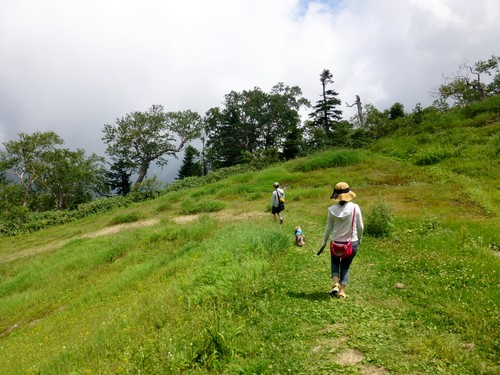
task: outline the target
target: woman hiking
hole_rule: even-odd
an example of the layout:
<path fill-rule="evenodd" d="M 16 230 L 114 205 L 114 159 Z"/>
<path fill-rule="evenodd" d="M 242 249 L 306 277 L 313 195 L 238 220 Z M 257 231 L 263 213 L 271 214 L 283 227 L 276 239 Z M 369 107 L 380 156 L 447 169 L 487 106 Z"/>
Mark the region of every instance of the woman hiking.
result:
<path fill-rule="evenodd" d="M 285 193 L 278 182 L 273 183 L 274 190 L 275 189 L 272 194 L 272 214 L 275 221 L 279 218 L 280 222 L 280 224 L 283 224 L 283 219 L 280 212 L 284 210 Z"/>
<path fill-rule="evenodd" d="M 336 203 L 328 208 L 328 215 L 322 245 L 317 255 L 320 255 L 330 238 L 331 258 L 331 274 L 333 282 L 332 288 L 329 292 L 331 297 L 346 298 L 345 288 L 348 283 L 350 265 L 356 255 L 363 234 L 364 228 L 360 206 L 350 201 L 357 196 L 346 182 L 339 182 L 335 187 L 331 197 Z M 342 255 L 342 248 L 347 252 Z"/>

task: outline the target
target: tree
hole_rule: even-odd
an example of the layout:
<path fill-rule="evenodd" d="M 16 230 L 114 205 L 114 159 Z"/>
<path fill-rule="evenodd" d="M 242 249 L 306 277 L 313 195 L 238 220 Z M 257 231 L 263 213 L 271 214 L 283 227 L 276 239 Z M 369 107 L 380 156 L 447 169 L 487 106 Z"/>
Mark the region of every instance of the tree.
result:
<path fill-rule="evenodd" d="M 359 127 L 363 129 L 365 128 L 366 122 L 365 116 L 362 109 L 362 104 L 359 95 L 356 95 L 356 101 L 352 104 L 351 105 L 347 103 L 345 104 L 349 107 L 353 107 L 355 104 L 357 107 L 358 115 Z"/>
<path fill-rule="evenodd" d="M 107 145 L 107 154 L 112 157 L 123 158 L 126 165 L 130 167 L 132 172 L 139 173 L 135 185 L 139 184 L 144 180 L 151 163 L 155 162 L 157 166 L 162 167 L 168 164 L 166 156 L 174 156 L 185 148 L 188 142 L 198 136 L 201 128 L 201 117 L 195 112 L 190 111 L 165 113 L 162 105 L 153 105 L 147 112 L 133 112 L 116 121 L 115 125 L 105 124 L 103 131 L 104 135 L 102 139 Z"/>
<path fill-rule="evenodd" d="M 3 170 L 7 173 L 16 177 L 23 190 L 23 208 L 28 206 L 33 186 L 37 180 L 41 178 L 47 169 L 47 155 L 55 150 L 55 146 L 63 144 L 63 140 L 55 133 L 51 132 L 36 132 L 30 135 L 23 133 L 18 134 L 20 140 L 14 141 L 9 141 L 4 143 L 5 151 L 0 153 L 0 158 Z"/>
<path fill-rule="evenodd" d="M 465 63 L 459 65 L 457 73 L 451 76 L 445 76 L 445 83 L 438 88 L 433 94 L 437 98 L 433 104 L 439 108 L 447 108 L 449 100 L 453 106 L 462 106 L 485 99 L 486 97 L 500 94 L 500 57 L 493 55 L 490 59 L 483 61 L 479 61 L 472 65 Z M 486 84 L 484 78 L 485 75 L 492 78 Z"/>
<path fill-rule="evenodd" d="M 382 112 L 376 108 L 373 104 L 369 103 L 367 104 L 366 104 L 364 108 L 367 128 L 372 129 L 377 128 L 377 127 L 382 125 L 386 120 L 387 122 L 387 116 Z"/>
<path fill-rule="evenodd" d="M 125 196 L 131 191 L 131 184 L 130 179 L 131 175 L 130 168 L 126 160 L 123 156 L 119 157 L 113 156 L 114 161 L 111 165 L 110 169 L 107 173 L 108 180 L 108 184 L 111 190 L 116 190 L 117 194 Z"/>
<path fill-rule="evenodd" d="M 267 97 L 268 102 L 267 105 L 267 122 L 262 124 L 261 134 L 262 136 L 260 146 L 264 149 L 275 148 L 279 149 L 283 147 L 287 137 L 290 133 L 299 129 L 301 121 L 299 112 L 302 107 L 310 107 L 310 103 L 308 99 L 303 98 L 301 89 L 297 86 L 288 87 L 281 82 L 273 86 Z"/>
<path fill-rule="evenodd" d="M 396 102 L 390 107 L 387 113 L 388 113 L 388 117 L 390 120 L 394 120 L 398 118 L 402 118 L 405 117 L 405 113 L 403 104 Z"/>
<path fill-rule="evenodd" d="M 200 158 L 200 152 L 190 145 L 186 148 L 182 166 L 181 166 L 178 173 L 178 179 L 182 179 L 186 177 L 195 176 L 202 176 L 202 166 Z"/>
<path fill-rule="evenodd" d="M 212 170 L 248 162 L 246 155 L 253 154 L 258 150 L 275 145 L 275 135 L 270 124 L 269 101 L 269 96 L 259 88 L 240 92 L 232 91 L 225 96 L 224 106 L 220 108 L 212 108 L 206 113 L 205 122 L 205 129 L 207 137 L 207 159 Z"/>
<path fill-rule="evenodd" d="M 8 180 L 3 173 L 0 173 L 0 211 L 4 212 L 8 212 L 12 210 L 16 206 L 20 206 L 23 201 L 24 194 L 23 189 L 21 185 Z"/>
<path fill-rule="evenodd" d="M 339 123 L 342 117 L 342 111 L 336 108 L 342 103 L 337 97 L 338 93 L 331 89 L 327 89 L 327 85 L 335 83 L 332 79 L 333 75 L 329 70 L 325 69 L 320 75 L 320 80 L 322 87 L 321 99 L 313 107 L 313 112 L 309 114 L 310 121 L 308 123 L 313 140 L 317 147 L 330 146 L 333 142 L 333 135 L 335 128 Z"/>
<path fill-rule="evenodd" d="M 71 151 L 67 149 L 56 149 L 47 154 L 47 167 L 44 173 L 37 183 L 37 188 L 41 189 L 49 195 L 54 207 L 60 210 L 76 207 L 78 204 L 87 202 L 93 199 L 95 194 L 105 194 L 108 190 L 106 175 L 107 173 L 104 165 L 105 159 L 94 154 L 86 158 L 84 150 Z"/>
<path fill-rule="evenodd" d="M 226 95 L 222 108 L 211 108 L 205 115 L 205 128 L 207 139 L 207 149 L 206 158 L 212 169 L 226 167 L 251 161 L 248 156 L 267 154 L 259 152 L 274 149 L 282 149 L 287 135 L 293 127 L 299 126 L 300 122 L 299 110 L 301 106 L 309 105 L 308 101 L 301 97 L 302 93 L 298 86 L 290 87 L 278 82 L 267 94 L 257 87 L 252 90 L 237 92 L 233 91 Z"/>
<path fill-rule="evenodd" d="M 282 155 L 285 160 L 290 160 L 298 156 L 303 148 L 303 134 L 302 130 L 297 127 L 299 126 L 293 126 L 287 134 L 285 141 L 283 145 L 283 151 Z"/>

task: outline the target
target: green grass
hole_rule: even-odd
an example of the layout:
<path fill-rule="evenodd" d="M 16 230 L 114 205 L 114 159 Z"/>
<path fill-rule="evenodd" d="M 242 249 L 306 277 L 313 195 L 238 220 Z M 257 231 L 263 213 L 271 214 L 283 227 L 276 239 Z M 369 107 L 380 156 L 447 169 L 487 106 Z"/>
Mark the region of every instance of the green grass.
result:
<path fill-rule="evenodd" d="M 140 220 L 141 218 L 140 214 L 136 212 L 132 212 L 124 214 L 123 214 L 113 217 L 109 224 L 111 225 L 115 225 L 129 223 L 135 222 Z"/>
<path fill-rule="evenodd" d="M 258 172 L 245 172 L 213 182 L 169 192 L 149 202 L 138 203 L 72 223 L 16 237 L 0 239 L 0 374 L 138 374 L 329 374 L 333 373 L 470 374 L 495 374 L 499 372 L 500 302 L 498 193 L 497 152 L 483 153 L 483 159 L 471 156 L 484 149 L 465 144 L 460 152 L 470 164 L 463 168 L 448 146 L 421 131 L 405 145 L 402 138 L 393 137 L 393 152 L 386 138 L 369 151 L 350 151 L 346 159 L 339 158 L 339 151 L 329 151 L 274 166 Z M 320 245 L 333 186 L 341 179 L 350 183 L 367 222 L 373 212 L 383 211 L 390 222 L 390 235 L 366 236 L 352 266 L 347 300 L 331 300 L 326 294 L 331 285 L 328 254 L 315 255 Z M 287 200 L 283 226 L 273 222 L 269 209 L 273 182 L 278 180 L 285 189 Z M 433 149 L 432 145 L 449 153 L 433 163 L 416 163 L 416 156 Z M 305 248 L 294 247 L 293 232 L 296 225 L 301 225 L 308 241 Z M 447 137 L 462 143 L 460 120 L 457 116 Z M 427 148 L 411 155 L 405 147 L 420 143 Z M 487 163 L 490 169 L 471 175 L 471 170 Z M 492 133 L 484 135 L 490 148 L 499 141 L 489 141 Z M 490 122 L 479 129 L 497 126 Z"/>

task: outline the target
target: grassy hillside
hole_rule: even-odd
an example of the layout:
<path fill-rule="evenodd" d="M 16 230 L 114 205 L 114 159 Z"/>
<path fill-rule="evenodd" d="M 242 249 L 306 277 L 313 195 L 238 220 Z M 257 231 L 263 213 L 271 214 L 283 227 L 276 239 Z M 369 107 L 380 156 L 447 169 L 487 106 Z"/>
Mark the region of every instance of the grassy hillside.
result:
<path fill-rule="evenodd" d="M 154 200 L 30 234 L 0 239 L 0 374 L 137 374 L 216 373 L 239 374 L 381 374 L 392 373 L 411 374 L 495 374 L 499 372 L 499 216 L 499 115 L 494 103 L 484 110 L 471 108 L 467 112 L 454 111 L 431 123 L 424 117 L 419 127 L 402 127 L 367 150 L 327 151 L 259 171 L 243 173 L 204 186 L 167 193 Z M 329 255 L 315 256 L 323 234 L 329 197 L 335 183 L 343 179 L 351 184 L 368 225 L 374 206 L 389 206 L 394 218 L 393 236 L 383 238 L 366 236 L 354 261 L 346 300 L 330 300 Z M 273 181 L 279 181 L 285 188 L 287 200 L 283 226 L 273 222 L 269 208 Z M 308 240 L 305 249 L 293 246 L 293 229 L 300 224 Z M 405 288 L 395 289 L 395 283 L 403 283 Z"/>

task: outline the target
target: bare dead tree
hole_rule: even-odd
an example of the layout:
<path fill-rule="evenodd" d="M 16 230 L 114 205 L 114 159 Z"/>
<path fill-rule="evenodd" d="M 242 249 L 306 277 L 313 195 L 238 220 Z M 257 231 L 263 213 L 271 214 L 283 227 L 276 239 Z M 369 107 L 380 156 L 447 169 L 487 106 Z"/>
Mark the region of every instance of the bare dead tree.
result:
<path fill-rule="evenodd" d="M 467 69 L 469 70 L 471 74 L 476 76 L 475 80 L 469 80 L 469 77 L 468 77 L 464 75 L 463 77 L 470 87 L 478 92 L 480 96 L 481 100 L 486 98 L 486 93 L 484 89 L 484 84 L 482 84 L 481 79 L 481 72 L 477 70 L 473 70 L 473 67 L 469 66 L 464 63 L 460 68 L 463 69 Z"/>
<path fill-rule="evenodd" d="M 363 114 L 361 101 L 359 95 L 356 95 L 356 101 L 352 104 L 351 105 L 346 102 L 346 104 L 348 107 L 352 107 L 355 105 L 357 106 L 358 114 L 359 119 L 361 128 L 364 128 L 365 126 L 365 118 Z"/>

